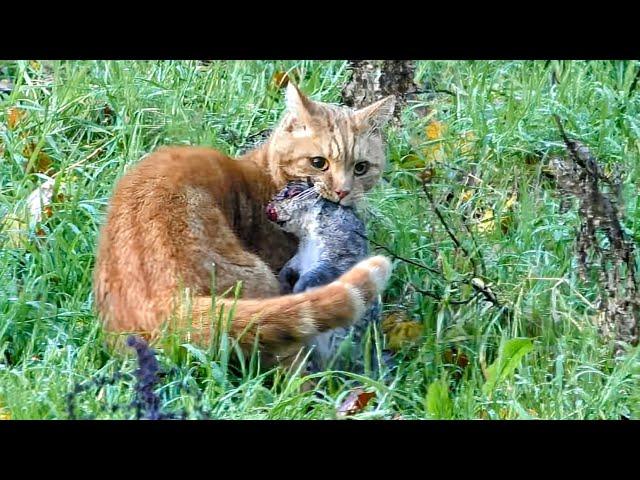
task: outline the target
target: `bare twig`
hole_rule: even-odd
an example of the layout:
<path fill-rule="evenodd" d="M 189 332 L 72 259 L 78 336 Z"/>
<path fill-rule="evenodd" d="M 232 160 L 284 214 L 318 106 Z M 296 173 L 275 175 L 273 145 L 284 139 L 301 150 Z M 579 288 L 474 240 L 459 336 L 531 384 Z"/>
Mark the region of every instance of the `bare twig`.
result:
<path fill-rule="evenodd" d="M 404 262 L 420 268 L 442 276 L 442 272 L 439 271 L 428 266 L 414 261 L 406 258 L 402 257 L 393 251 L 388 247 L 381 244 L 371 239 L 367 236 L 356 231 L 354 231 L 357 235 L 373 244 L 376 247 L 384 250 L 395 259 L 400 260 Z"/>
<path fill-rule="evenodd" d="M 617 200 L 620 194 L 620 185 L 602 174 L 597 161 L 586 147 L 578 142 L 568 139 L 558 115 L 553 115 L 569 155 L 569 159 L 553 158 L 551 164 L 554 169 L 560 190 L 573 195 L 579 199 L 579 210 L 580 226 L 578 230 L 576 244 L 580 276 L 583 281 L 588 281 L 588 274 L 593 268 L 593 264 L 589 263 L 589 254 L 600 260 L 596 284 L 599 290 L 599 302 L 603 320 L 599 327 L 605 337 L 614 337 L 616 353 L 622 353 L 624 343 L 635 345 L 638 341 L 638 320 L 640 316 L 640 300 L 638 283 L 635 272 L 634 242 L 627 238 L 621 224 Z M 602 246 L 596 233 L 600 230 L 606 235 L 609 245 Z M 602 180 L 610 186 L 612 191 L 608 193 L 602 191 L 598 180 Z"/>

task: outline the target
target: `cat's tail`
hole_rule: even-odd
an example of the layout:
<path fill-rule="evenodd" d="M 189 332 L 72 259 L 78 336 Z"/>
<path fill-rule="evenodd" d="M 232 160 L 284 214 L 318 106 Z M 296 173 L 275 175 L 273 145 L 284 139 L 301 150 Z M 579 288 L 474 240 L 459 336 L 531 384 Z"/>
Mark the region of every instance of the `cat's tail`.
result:
<path fill-rule="evenodd" d="M 217 299 L 216 309 L 222 308 L 227 312 L 234 310 L 228 334 L 239 341 L 240 346 L 250 349 L 254 344 L 257 334 L 259 345 L 269 353 L 282 354 L 292 353 L 292 349 L 298 348 L 320 333 L 338 327 L 348 326 L 358 321 L 383 291 L 390 277 L 392 268 L 391 262 L 384 256 L 374 256 L 360 262 L 332 283 L 300 293 L 264 299 L 249 299 L 243 300 Z M 206 335 L 212 320 L 212 308 L 211 297 L 197 297 L 194 302 L 189 313 L 195 331 Z"/>

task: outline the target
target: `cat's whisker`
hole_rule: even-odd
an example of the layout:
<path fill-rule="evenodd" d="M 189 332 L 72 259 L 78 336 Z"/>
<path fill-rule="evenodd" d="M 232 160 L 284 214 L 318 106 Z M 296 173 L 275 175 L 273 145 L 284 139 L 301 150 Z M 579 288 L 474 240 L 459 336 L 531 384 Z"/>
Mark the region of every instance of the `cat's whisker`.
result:
<path fill-rule="evenodd" d="M 303 200 L 315 195 L 317 195 L 318 192 L 315 191 L 315 189 L 311 188 L 298 195 L 297 199 L 299 200 Z"/>

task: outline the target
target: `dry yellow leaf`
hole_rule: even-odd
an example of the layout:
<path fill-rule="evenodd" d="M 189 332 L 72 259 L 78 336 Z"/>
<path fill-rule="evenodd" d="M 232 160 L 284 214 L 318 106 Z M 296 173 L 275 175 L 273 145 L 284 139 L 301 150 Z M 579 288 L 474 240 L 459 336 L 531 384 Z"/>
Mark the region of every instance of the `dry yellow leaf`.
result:
<path fill-rule="evenodd" d="M 505 209 L 508 210 L 512 208 L 515 204 L 517 200 L 517 194 L 515 193 L 509 197 L 505 203 Z"/>
<path fill-rule="evenodd" d="M 409 321 L 411 322 L 400 322 L 391 327 L 387 334 L 387 345 L 390 350 L 399 350 L 405 345 L 416 343 L 421 337 L 423 330 L 423 325 L 417 322 Z"/>
<path fill-rule="evenodd" d="M 22 119 L 26 116 L 26 112 L 16 107 L 11 107 L 8 111 L 7 121 L 7 125 L 9 129 L 14 129 Z"/>
<path fill-rule="evenodd" d="M 443 123 L 436 120 L 432 120 L 425 129 L 425 132 L 428 140 L 436 140 L 442 138 L 443 134 L 445 130 L 445 127 Z"/>
<path fill-rule="evenodd" d="M 382 330 L 387 335 L 387 346 L 392 350 L 399 350 L 404 344 L 413 343 L 421 337 L 423 329 L 422 324 L 410 320 L 405 311 L 400 310 L 392 312 L 385 316 L 381 324 Z"/>
<path fill-rule="evenodd" d="M 460 198 L 460 201 L 463 202 L 467 202 L 472 198 L 473 194 L 473 190 L 465 190 L 462 194 Z"/>
<path fill-rule="evenodd" d="M 482 214 L 480 219 L 476 225 L 476 230 L 481 233 L 489 233 L 494 231 L 497 223 L 494 210 L 488 207 Z M 517 194 L 513 193 L 506 201 L 504 205 L 503 212 L 504 213 L 499 220 L 500 225 L 502 229 L 505 233 L 513 219 L 509 213 L 514 207 L 517 202 Z"/>
<path fill-rule="evenodd" d="M 405 311 L 400 310 L 394 311 L 386 315 L 383 320 L 381 324 L 382 330 L 385 333 L 389 332 L 396 324 L 409 321 L 409 319 Z"/>
<path fill-rule="evenodd" d="M 2 409 L 1 411 L 0 409 L 0 421 L 5 420 L 11 420 L 12 418 L 10 411 L 6 409 Z"/>
<path fill-rule="evenodd" d="M 492 209 L 488 208 L 482 215 L 476 226 L 476 230 L 481 233 L 489 233 L 495 230 L 495 215 Z"/>
<path fill-rule="evenodd" d="M 53 161 L 49 155 L 40 148 L 33 163 L 28 163 L 27 165 L 28 169 L 27 173 L 35 173 L 33 172 L 48 174 L 46 175 L 51 175 L 52 171 L 52 167 Z M 36 148 L 36 146 L 33 142 L 29 142 L 26 146 L 23 151 L 23 156 L 29 160 Z"/>
<path fill-rule="evenodd" d="M 505 203 L 504 210 L 503 208 L 504 215 L 501 216 L 500 223 L 503 232 L 506 234 L 513 221 L 513 216 L 511 212 L 513 209 L 517 201 L 517 194 L 514 193 L 509 197 Z"/>
<path fill-rule="evenodd" d="M 423 152 L 427 162 L 440 162 L 444 160 L 445 153 L 442 142 L 434 142 L 424 147 Z M 445 127 L 443 123 L 433 119 L 426 127 L 425 130 L 426 136 L 429 141 L 435 141 L 441 139 L 445 130 Z"/>

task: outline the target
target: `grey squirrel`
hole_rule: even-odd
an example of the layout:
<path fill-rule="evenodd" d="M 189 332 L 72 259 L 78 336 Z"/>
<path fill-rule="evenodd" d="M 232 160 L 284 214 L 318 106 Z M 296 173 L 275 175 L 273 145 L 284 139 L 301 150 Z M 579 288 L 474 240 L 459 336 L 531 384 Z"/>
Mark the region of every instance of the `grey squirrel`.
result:
<path fill-rule="evenodd" d="M 282 229 L 295 235 L 300 241 L 297 252 L 281 269 L 278 276 L 282 294 L 300 293 L 308 289 L 328 284 L 334 281 L 360 261 L 369 256 L 364 223 L 351 208 L 326 200 L 319 195 L 311 184 L 303 181 L 294 181 L 287 184 L 272 200 L 265 209 L 268 218 L 279 225 Z M 355 347 L 355 353 L 350 360 L 358 365 L 362 360 L 362 336 L 371 322 L 379 322 L 381 311 L 381 300 L 377 299 L 359 321 L 349 329 L 339 328 L 323 333 L 314 338 L 309 345 L 315 347 L 310 357 L 311 363 L 309 367 L 313 371 L 324 369 L 353 330 L 351 347 Z"/>

